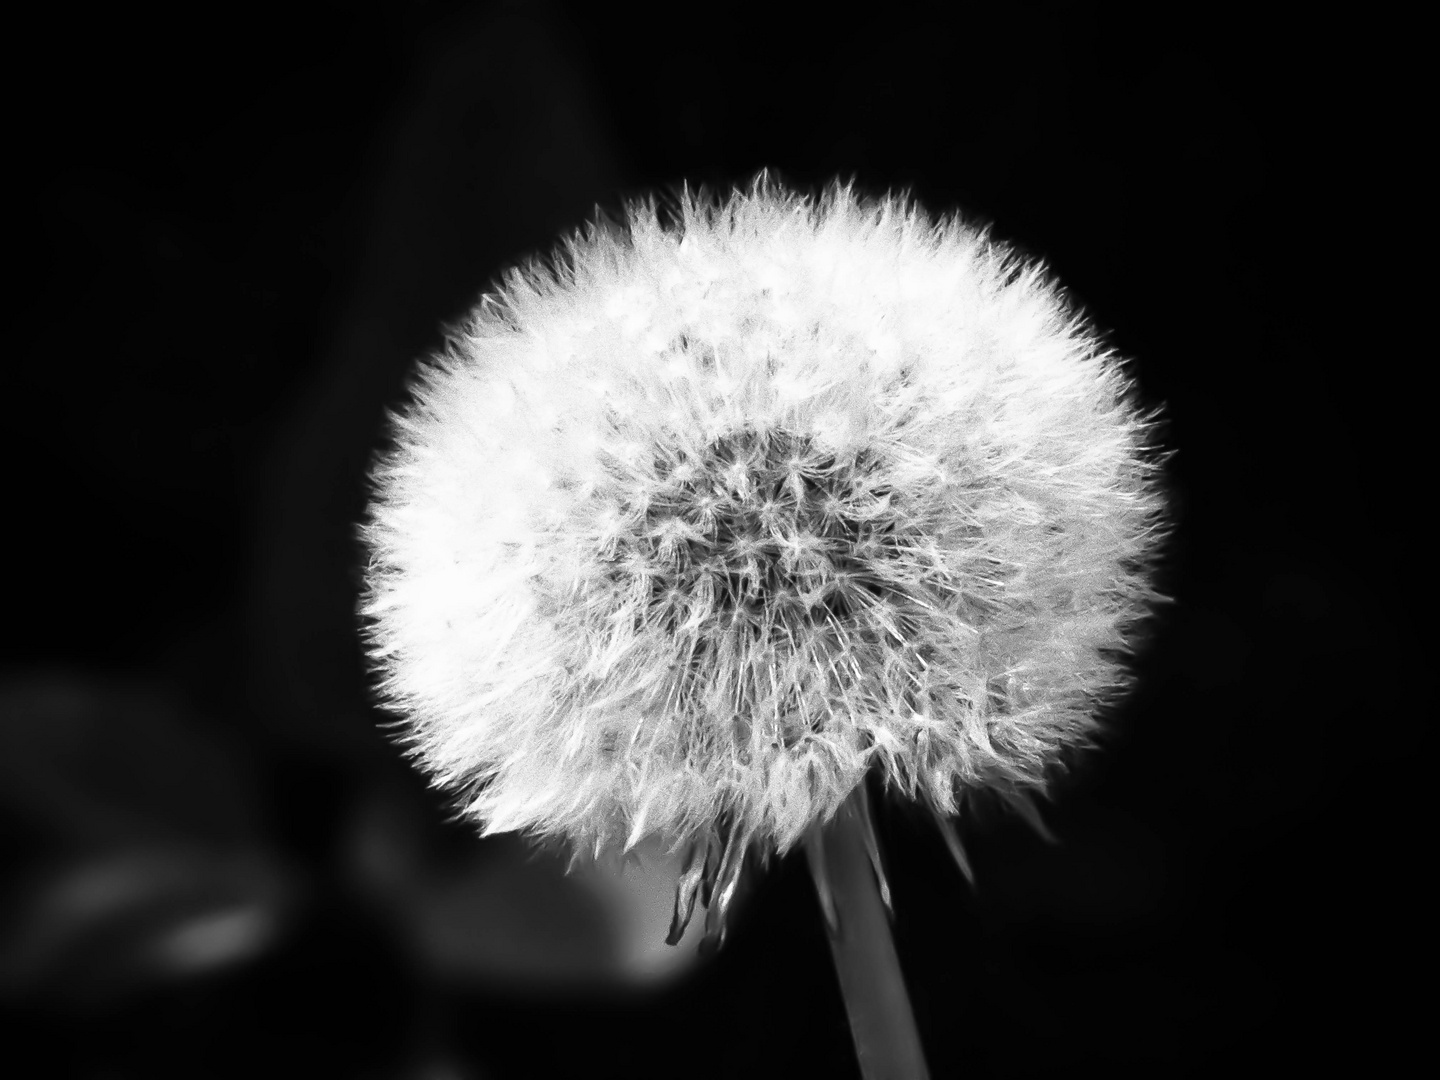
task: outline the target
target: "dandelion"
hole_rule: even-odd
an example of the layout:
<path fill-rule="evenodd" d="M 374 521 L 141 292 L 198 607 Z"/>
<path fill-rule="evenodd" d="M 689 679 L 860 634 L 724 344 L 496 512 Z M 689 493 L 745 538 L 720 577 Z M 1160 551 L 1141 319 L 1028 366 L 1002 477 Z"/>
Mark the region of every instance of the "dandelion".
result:
<path fill-rule="evenodd" d="M 902 196 L 868 200 L 838 183 L 814 200 L 778 188 L 762 178 L 717 204 L 686 192 L 668 218 L 654 202 L 631 205 L 622 224 L 597 224 L 568 240 L 551 260 L 510 271 L 422 372 L 394 425 L 395 446 L 375 470 L 366 611 L 369 648 L 411 754 L 487 833 L 518 830 L 598 852 L 660 833 L 688 851 L 671 936 L 677 941 L 700 895 L 715 940 L 750 852 L 783 854 L 805 840 L 820 871 L 819 827 L 852 806 L 867 855 L 880 870 L 861 781 L 873 771 L 889 790 L 930 807 L 965 867 L 952 819 L 969 796 L 990 790 L 1028 812 L 1056 768 L 1097 733 L 1097 714 L 1126 688 L 1124 657 L 1155 598 L 1148 577 L 1163 518 L 1150 416 L 1137 407 L 1123 369 L 1044 272 L 957 218 L 934 220 Z M 827 916 L 834 922 L 826 874 L 817 872 Z"/>

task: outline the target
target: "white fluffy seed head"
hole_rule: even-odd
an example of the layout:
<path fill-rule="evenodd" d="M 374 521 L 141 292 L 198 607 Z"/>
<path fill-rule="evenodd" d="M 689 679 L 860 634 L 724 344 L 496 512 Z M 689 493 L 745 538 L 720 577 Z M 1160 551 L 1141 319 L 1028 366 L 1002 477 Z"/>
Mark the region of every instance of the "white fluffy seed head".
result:
<path fill-rule="evenodd" d="M 955 218 L 936 222 L 901 197 L 867 201 L 840 185 L 813 201 L 760 182 L 718 205 L 687 194 L 668 224 L 651 204 L 630 206 L 624 228 L 594 228 L 570 240 L 550 263 L 512 271 L 418 378 L 411 401 L 394 419 L 395 447 L 375 470 L 366 610 L 369 649 L 413 755 L 490 832 L 521 830 L 598 848 L 660 832 L 679 842 L 725 831 L 785 851 L 877 768 L 891 787 L 951 814 L 964 794 L 986 787 L 1015 798 L 1042 789 L 1052 766 L 1094 734 L 1096 711 L 1124 689 L 1123 657 L 1154 596 L 1147 580 L 1163 514 L 1149 417 L 1136 408 L 1120 366 L 1042 272 Z"/>

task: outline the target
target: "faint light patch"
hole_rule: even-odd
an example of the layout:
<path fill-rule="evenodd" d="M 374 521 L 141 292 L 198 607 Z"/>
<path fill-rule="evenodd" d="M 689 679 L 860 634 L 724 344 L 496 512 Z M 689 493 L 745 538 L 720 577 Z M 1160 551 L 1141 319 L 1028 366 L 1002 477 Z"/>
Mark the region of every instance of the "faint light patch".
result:
<path fill-rule="evenodd" d="M 669 854 L 661 841 L 654 837 L 644 840 L 623 859 L 612 857 L 584 864 L 575 874 L 602 904 L 617 935 L 619 976 L 629 981 L 645 983 L 670 981 L 696 966 L 699 960 L 698 947 L 703 934 L 703 918 L 692 919 L 680 941 L 672 947 L 665 942 L 674 910 L 676 885 L 682 869 L 683 853 Z"/>
<path fill-rule="evenodd" d="M 203 913 L 163 935 L 155 944 L 153 952 L 159 963 L 174 974 L 188 974 L 240 962 L 262 953 L 277 935 L 280 924 L 272 912 L 256 905 Z"/>
<path fill-rule="evenodd" d="M 73 1000 L 102 999 L 141 990 L 159 981 L 197 977 L 254 959 L 273 947 L 289 924 L 301 893 L 300 883 L 288 870 L 260 851 L 223 854 L 179 846 L 123 851 L 35 870 L 18 882 L 7 933 L 0 940 L 0 993 L 27 993 Z"/>

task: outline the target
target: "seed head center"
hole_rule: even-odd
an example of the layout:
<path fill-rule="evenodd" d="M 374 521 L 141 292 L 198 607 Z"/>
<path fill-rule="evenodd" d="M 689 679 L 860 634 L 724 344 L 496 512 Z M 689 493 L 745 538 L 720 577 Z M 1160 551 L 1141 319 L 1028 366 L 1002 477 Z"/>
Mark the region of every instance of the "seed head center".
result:
<path fill-rule="evenodd" d="M 651 614 L 671 630 L 687 621 L 698 604 L 706 609 L 701 616 L 724 624 L 749 623 L 782 631 L 847 619 L 885 591 L 874 570 L 896 528 L 894 520 L 861 511 L 888 495 L 872 455 L 861 453 L 845 461 L 817 447 L 809 437 L 785 432 L 744 429 L 715 440 L 698 455 L 675 454 L 657 461 L 658 489 L 648 502 L 644 522 L 630 552 L 645 561 L 652 584 Z"/>

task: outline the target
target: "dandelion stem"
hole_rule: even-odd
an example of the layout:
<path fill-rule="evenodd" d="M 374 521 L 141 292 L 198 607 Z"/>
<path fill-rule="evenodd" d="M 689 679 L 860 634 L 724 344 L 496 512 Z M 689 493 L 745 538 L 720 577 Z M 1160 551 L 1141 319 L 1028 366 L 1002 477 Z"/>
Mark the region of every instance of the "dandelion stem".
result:
<path fill-rule="evenodd" d="M 927 1080 L 929 1075 L 876 874 L 866 845 L 868 807 L 859 789 L 847 799 L 827 825 L 813 826 L 805 844 L 825 919 L 829 941 L 864 1080 Z"/>

